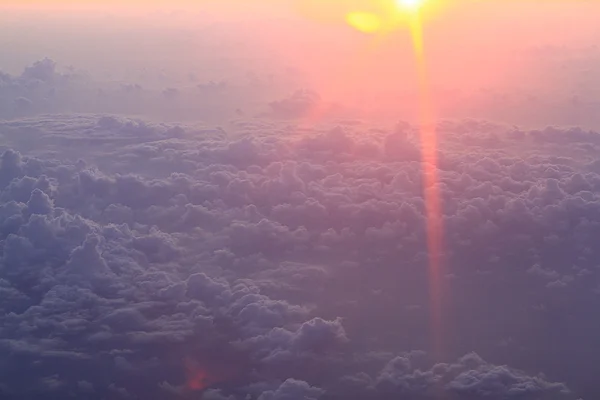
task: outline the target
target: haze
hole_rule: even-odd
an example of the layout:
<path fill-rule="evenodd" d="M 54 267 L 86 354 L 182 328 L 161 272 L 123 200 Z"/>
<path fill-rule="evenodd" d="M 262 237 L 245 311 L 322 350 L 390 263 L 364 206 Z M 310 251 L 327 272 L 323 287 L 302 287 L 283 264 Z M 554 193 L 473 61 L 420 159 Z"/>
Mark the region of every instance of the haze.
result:
<path fill-rule="evenodd" d="M 274 96 L 299 88 L 313 89 L 325 101 L 337 103 L 372 116 L 411 119 L 410 105 L 414 92 L 414 67 L 410 38 L 404 28 L 384 39 L 358 33 L 345 24 L 343 12 L 349 8 L 344 1 L 315 2 L 229 1 L 222 2 L 143 2 L 83 2 L 39 1 L 8 3 L 3 14 L 1 50 L 7 54 L 4 71 L 15 73 L 45 54 L 63 67 L 72 66 L 84 70 L 96 79 L 108 79 L 128 84 L 159 85 L 186 89 L 191 75 L 200 81 L 225 80 L 239 84 L 249 76 L 270 80 L 266 95 Z M 595 20 L 599 6 L 592 2 L 558 1 L 468 1 L 440 2 L 440 10 L 426 22 L 427 55 L 440 113 L 446 117 L 484 117 L 534 125 L 556 123 L 594 126 L 599 122 L 593 111 L 598 88 L 598 29 Z"/>

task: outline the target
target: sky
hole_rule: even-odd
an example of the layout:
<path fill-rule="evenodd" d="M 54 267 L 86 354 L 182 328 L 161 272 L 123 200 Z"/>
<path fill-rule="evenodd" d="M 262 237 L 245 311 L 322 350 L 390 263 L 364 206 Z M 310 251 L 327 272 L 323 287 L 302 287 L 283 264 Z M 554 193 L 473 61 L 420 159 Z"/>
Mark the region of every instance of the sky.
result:
<path fill-rule="evenodd" d="M 600 5 L 590 0 L 427 0 L 415 9 L 395 0 L 215 0 L 133 1 L 0 0 L 0 399 L 313 400 L 589 400 L 600 396 L 597 381 L 600 292 L 600 253 L 595 241 L 600 233 L 600 30 L 596 22 Z"/>
<path fill-rule="evenodd" d="M 202 79 L 221 79 L 218 74 L 254 75 L 266 80 L 275 75 L 283 95 L 301 86 L 319 93 L 323 101 L 355 109 L 369 117 L 385 118 L 392 121 L 400 116 L 409 120 L 411 101 L 415 95 L 415 68 L 411 42 L 405 21 L 396 24 L 393 31 L 385 34 L 365 35 L 346 24 L 346 16 L 354 7 L 358 10 L 373 8 L 372 2 L 359 0 L 219 1 L 140 2 L 130 1 L 98 2 L 34 0 L 30 2 L 5 2 L 3 48 L 12 53 L 3 69 L 15 74 L 47 52 L 60 65 L 84 69 L 93 76 L 149 84 L 148 79 L 160 75 L 181 86 L 190 74 Z M 598 6 L 592 1 L 461 1 L 430 0 L 424 26 L 430 80 L 439 112 L 445 117 L 484 117 L 534 126 L 555 123 L 592 127 L 598 124 L 597 117 L 589 111 L 595 104 L 597 72 L 589 66 L 599 61 L 596 46 L 599 33 L 594 20 Z M 582 113 L 571 105 L 575 98 L 587 112 Z"/>

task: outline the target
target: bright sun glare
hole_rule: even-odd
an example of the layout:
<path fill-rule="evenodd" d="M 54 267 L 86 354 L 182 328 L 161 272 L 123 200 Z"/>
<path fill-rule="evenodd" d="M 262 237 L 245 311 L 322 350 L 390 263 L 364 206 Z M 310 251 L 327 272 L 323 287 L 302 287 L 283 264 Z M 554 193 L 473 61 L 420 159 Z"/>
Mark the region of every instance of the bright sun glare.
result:
<path fill-rule="evenodd" d="M 416 10 L 420 8 L 425 2 L 427 0 L 396 0 L 396 3 L 398 7 L 411 10 Z"/>
<path fill-rule="evenodd" d="M 421 19 L 424 10 L 426 5 L 430 0 L 370 0 L 375 7 L 368 11 L 353 10 L 346 15 L 347 24 L 364 33 L 383 33 L 392 31 L 416 18 Z"/>

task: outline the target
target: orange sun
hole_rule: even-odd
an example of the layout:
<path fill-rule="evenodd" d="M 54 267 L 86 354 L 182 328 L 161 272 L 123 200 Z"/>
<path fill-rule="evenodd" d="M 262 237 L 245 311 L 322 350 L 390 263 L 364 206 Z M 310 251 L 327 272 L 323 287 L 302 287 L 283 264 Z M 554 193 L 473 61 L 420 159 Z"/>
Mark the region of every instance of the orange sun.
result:
<path fill-rule="evenodd" d="M 369 7 L 358 7 L 346 14 L 346 22 L 355 29 L 368 34 L 394 31 L 399 27 L 408 23 L 416 17 L 420 17 L 422 13 L 432 0 L 373 0 L 368 3 Z"/>

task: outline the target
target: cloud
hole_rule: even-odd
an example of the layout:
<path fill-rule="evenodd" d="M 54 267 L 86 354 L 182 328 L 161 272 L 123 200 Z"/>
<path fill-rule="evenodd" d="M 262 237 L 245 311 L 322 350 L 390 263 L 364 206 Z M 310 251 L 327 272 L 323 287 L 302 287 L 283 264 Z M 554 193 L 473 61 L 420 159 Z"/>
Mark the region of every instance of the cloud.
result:
<path fill-rule="evenodd" d="M 469 399 L 505 399 L 529 397 L 536 396 L 542 398 L 569 398 L 570 392 L 564 384 L 547 382 L 543 376 L 528 376 L 521 372 L 513 370 L 505 366 L 497 366 L 488 364 L 473 352 L 463 357 L 453 364 L 436 364 L 430 370 L 424 371 L 412 367 L 410 358 L 404 357 L 397 357 L 387 364 L 375 381 L 375 390 L 392 395 L 401 395 L 420 398 L 424 396 L 436 398 L 436 391 L 443 390 L 448 392 L 450 396 Z"/>
<path fill-rule="evenodd" d="M 323 393 L 322 389 L 312 387 L 305 382 L 292 379 L 289 379 L 284 382 L 274 391 L 267 391 L 261 394 L 258 398 L 260 400 L 296 400 L 300 399 L 305 400 L 317 400 Z"/>
<path fill-rule="evenodd" d="M 254 80 L 244 79 L 221 68 L 228 78 L 215 83 L 205 71 L 201 73 L 203 81 L 196 83 L 182 79 L 180 68 L 156 71 L 156 75 L 162 77 L 154 79 L 148 75 L 153 68 L 148 65 L 135 66 L 136 62 L 123 61 L 118 73 L 122 74 L 125 69 L 130 72 L 124 77 L 116 78 L 98 66 L 91 66 L 91 72 L 61 65 L 48 57 L 24 67 L 20 74 L 10 74 L 0 71 L 0 118 L 9 119 L 31 117 L 51 113 L 108 113 L 125 116 L 138 115 L 149 117 L 153 115 L 159 119 L 196 121 L 201 120 L 222 124 L 242 114 L 256 115 L 269 109 L 268 103 L 286 87 L 285 76 L 277 82 L 279 87 L 271 80 L 263 80 L 263 74 L 257 74 Z M 108 117 L 99 123 L 106 128 L 112 117 Z M 189 66 L 190 70 L 198 67 Z"/>
<path fill-rule="evenodd" d="M 286 122 L 240 122 L 244 135 L 228 135 L 221 130 L 155 123 L 103 115 L 62 115 L 0 122 L 7 148 L 0 157 L 0 285 L 1 301 L 0 372 L 7 378 L 0 390 L 7 396 L 61 396 L 171 398 L 216 397 L 318 398 L 360 396 L 369 400 L 410 396 L 433 399 L 440 390 L 453 399 L 508 398 L 572 399 L 597 393 L 590 382 L 596 355 L 593 348 L 600 326 L 590 317 L 598 300 L 596 234 L 598 199 L 597 145 L 593 131 L 562 138 L 574 130 L 556 128 L 538 131 L 472 120 L 440 122 L 440 189 L 444 202 L 446 260 L 441 281 L 447 297 L 442 310 L 445 353 L 441 360 L 431 352 L 424 199 L 416 128 L 406 123 L 380 130 L 357 123 L 286 132 Z"/>

